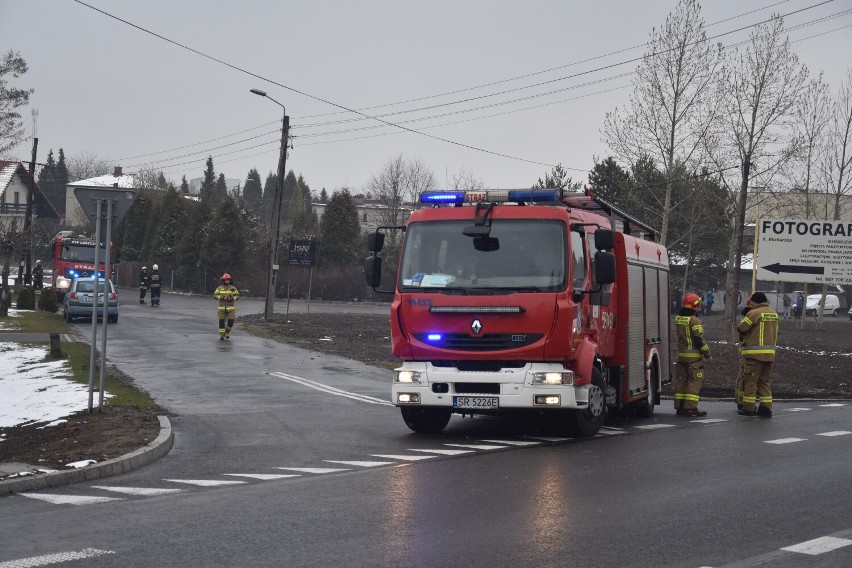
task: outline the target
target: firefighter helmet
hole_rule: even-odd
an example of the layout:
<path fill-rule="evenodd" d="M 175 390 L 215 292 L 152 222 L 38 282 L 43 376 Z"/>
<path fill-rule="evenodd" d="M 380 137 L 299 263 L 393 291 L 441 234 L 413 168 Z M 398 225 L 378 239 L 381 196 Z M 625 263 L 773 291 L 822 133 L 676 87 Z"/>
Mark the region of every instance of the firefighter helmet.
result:
<path fill-rule="evenodd" d="M 682 307 L 690 309 L 697 311 L 700 305 L 702 300 L 697 294 L 693 293 L 688 293 L 683 297 Z"/>
<path fill-rule="evenodd" d="M 152 269 L 156 271 L 157 269 L 158 271 L 158 266 L 157 264 L 153 264 Z"/>
<path fill-rule="evenodd" d="M 231 280 L 231 278 L 230 274 L 226 273 L 224 273 L 221 278 L 222 281 L 229 280 Z"/>
<path fill-rule="evenodd" d="M 144 265 L 142 268 L 143 271 L 146 271 L 147 269 L 146 265 L 145 267 Z"/>

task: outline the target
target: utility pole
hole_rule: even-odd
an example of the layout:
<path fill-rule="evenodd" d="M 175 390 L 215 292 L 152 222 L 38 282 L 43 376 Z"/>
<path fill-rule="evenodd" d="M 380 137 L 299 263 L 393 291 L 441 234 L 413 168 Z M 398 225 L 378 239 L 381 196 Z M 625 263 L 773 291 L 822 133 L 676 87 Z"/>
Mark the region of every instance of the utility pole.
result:
<path fill-rule="evenodd" d="M 28 171 L 29 175 L 29 190 L 27 193 L 25 214 L 23 232 L 23 241 L 21 253 L 21 262 L 19 266 L 18 277 L 16 283 L 16 288 L 20 290 L 20 282 L 32 283 L 31 268 L 31 254 L 33 235 L 32 236 L 33 197 L 35 186 L 35 181 L 34 176 L 38 142 L 38 138 L 34 136 L 31 158 Z"/>
<path fill-rule="evenodd" d="M 278 175 L 274 197 L 270 232 L 269 255 L 269 268 L 264 317 L 266 321 L 272 321 L 274 317 L 274 307 L 278 266 L 277 261 L 280 233 L 281 209 L 283 197 L 283 189 L 289 134 L 289 118 L 286 113 L 286 109 L 283 104 L 268 96 L 267 92 L 256 89 L 249 90 L 254 94 L 268 98 L 280 106 L 284 114 L 282 122 L 281 141 L 278 168 Z"/>

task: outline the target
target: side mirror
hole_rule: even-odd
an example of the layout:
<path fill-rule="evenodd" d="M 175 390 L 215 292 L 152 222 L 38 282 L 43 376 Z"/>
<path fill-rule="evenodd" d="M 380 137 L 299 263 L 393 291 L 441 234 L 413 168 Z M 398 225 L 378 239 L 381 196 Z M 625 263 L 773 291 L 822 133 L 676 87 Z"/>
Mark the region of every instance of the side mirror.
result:
<path fill-rule="evenodd" d="M 381 273 L 382 265 L 381 258 L 375 255 L 371 255 L 365 260 L 364 267 L 364 275 L 367 286 L 374 288 L 379 287 L 381 280 Z"/>
<path fill-rule="evenodd" d="M 379 252 L 383 249 L 385 234 L 378 232 L 372 232 L 367 235 L 367 247 L 370 252 L 375 253 Z"/>
<path fill-rule="evenodd" d="M 599 251 L 595 253 L 595 276 L 596 282 L 600 285 L 612 283 L 616 282 L 616 263 L 615 256 L 612 252 Z"/>
<path fill-rule="evenodd" d="M 615 246 L 615 232 L 610 229 L 599 228 L 594 232 L 595 246 L 597 250 L 612 250 Z"/>

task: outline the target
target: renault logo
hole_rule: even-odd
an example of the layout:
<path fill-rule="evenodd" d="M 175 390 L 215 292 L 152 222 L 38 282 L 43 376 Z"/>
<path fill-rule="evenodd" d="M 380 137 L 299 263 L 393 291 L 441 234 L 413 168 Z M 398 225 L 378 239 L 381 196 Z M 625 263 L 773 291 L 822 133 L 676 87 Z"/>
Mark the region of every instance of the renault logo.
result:
<path fill-rule="evenodd" d="M 471 330 L 473 334 L 478 335 L 482 330 L 482 326 L 481 322 L 477 319 L 474 319 L 471 325 Z"/>

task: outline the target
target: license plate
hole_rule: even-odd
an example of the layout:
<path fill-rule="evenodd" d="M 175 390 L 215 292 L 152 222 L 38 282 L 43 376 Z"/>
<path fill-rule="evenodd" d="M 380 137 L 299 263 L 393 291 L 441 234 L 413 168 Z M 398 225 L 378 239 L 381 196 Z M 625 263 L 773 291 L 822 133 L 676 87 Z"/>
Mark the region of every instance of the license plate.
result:
<path fill-rule="evenodd" d="M 479 397 L 453 396 L 453 407 L 457 408 L 476 409 L 495 409 L 499 407 L 499 399 L 496 397 Z"/>

